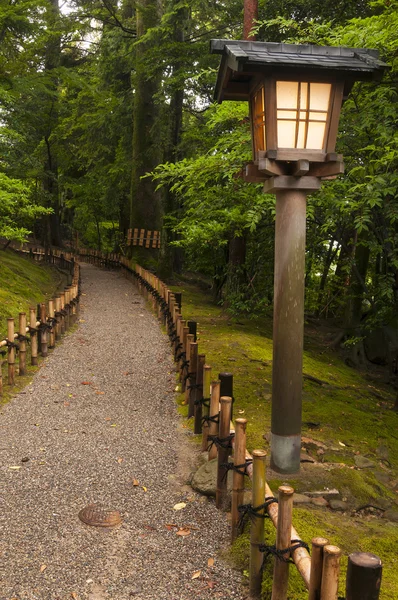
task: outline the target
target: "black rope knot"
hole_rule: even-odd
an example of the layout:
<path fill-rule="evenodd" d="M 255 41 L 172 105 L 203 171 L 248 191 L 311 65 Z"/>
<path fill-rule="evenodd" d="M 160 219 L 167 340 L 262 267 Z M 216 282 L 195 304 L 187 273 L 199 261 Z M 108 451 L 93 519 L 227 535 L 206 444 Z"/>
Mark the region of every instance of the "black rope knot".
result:
<path fill-rule="evenodd" d="M 202 417 L 202 424 L 206 423 L 208 424 L 211 422 L 219 424 L 219 414 L 216 414 L 211 416 L 209 415 L 206 416 L 206 415 Z"/>
<path fill-rule="evenodd" d="M 223 438 L 218 437 L 218 435 L 209 435 L 207 439 L 211 441 L 211 443 L 209 447 L 208 450 L 210 450 L 214 444 L 219 448 L 229 449 L 232 448 L 232 441 L 234 438 L 235 433 L 230 433 L 227 437 Z"/>
<path fill-rule="evenodd" d="M 39 330 L 44 331 L 50 331 L 52 329 L 52 325 L 46 322 L 41 322 L 39 326 Z"/>
<path fill-rule="evenodd" d="M 223 478 L 224 479 L 226 478 L 229 471 L 233 471 L 239 473 L 239 474 L 244 476 L 248 476 L 247 468 L 253 461 L 252 459 L 248 459 L 244 462 L 246 463 L 236 465 L 232 462 L 224 463 L 219 466 L 224 467 L 225 471 Z"/>
<path fill-rule="evenodd" d="M 17 336 L 17 340 L 20 342 L 28 342 L 30 341 L 28 337 L 27 336 L 20 333 L 18 333 Z"/>
<path fill-rule="evenodd" d="M 238 506 L 238 511 L 240 514 L 240 518 L 238 524 L 239 529 L 242 531 L 247 518 L 251 520 L 256 517 L 261 518 L 269 518 L 269 513 L 268 515 L 267 508 L 273 503 L 278 503 L 277 498 L 271 496 L 265 498 L 264 503 L 256 507 L 252 507 L 252 504 L 247 504 Z M 261 510 L 264 510 L 264 513 L 259 514 Z"/>
<path fill-rule="evenodd" d="M 15 348 L 18 352 L 19 348 L 19 345 L 7 338 L 5 340 L 5 344 L 7 348 Z"/>
<path fill-rule="evenodd" d="M 265 563 L 269 556 L 273 556 L 282 562 L 295 564 L 294 562 L 290 557 L 291 554 L 300 547 L 305 548 L 309 553 L 309 547 L 307 543 L 301 540 L 293 539 L 290 546 L 284 549 L 277 549 L 275 545 L 259 544 L 259 551 L 264 553 L 263 568 Z"/>
<path fill-rule="evenodd" d="M 38 329 L 34 327 L 29 326 L 28 329 L 30 335 L 35 334 L 38 332 Z"/>
<path fill-rule="evenodd" d="M 184 378 L 184 381 L 187 382 L 187 380 L 197 375 L 196 374 L 196 373 L 191 372 L 187 372 L 187 373 Z M 187 363 L 187 367 L 189 365 L 189 361 L 184 361 Z M 184 364 L 183 367 L 184 369 Z"/>

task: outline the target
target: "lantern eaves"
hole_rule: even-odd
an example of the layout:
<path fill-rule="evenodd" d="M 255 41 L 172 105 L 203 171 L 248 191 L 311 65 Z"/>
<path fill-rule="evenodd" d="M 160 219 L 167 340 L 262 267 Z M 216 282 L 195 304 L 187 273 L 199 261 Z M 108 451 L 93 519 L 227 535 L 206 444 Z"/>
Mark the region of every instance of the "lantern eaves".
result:
<path fill-rule="evenodd" d="M 248 100 L 251 83 L 261 74 L 265 75 L 274 73 L 277 77 L 306 72 L 309 76 L 335 78 L 346 81 L 345 96 L 349 91 L 356 80 L 370 81 L 380 79 L 387 65 L 378 59 L 378 51 L 371 49 L 359 49 L 343 47 L 333 47 L 309 45 L 297 45 L 281 43 L 215 39 L 211 41 L 211 53 L 222 55 L 215 91 L 215 99 L 219 102 L 226 100 Z"/>

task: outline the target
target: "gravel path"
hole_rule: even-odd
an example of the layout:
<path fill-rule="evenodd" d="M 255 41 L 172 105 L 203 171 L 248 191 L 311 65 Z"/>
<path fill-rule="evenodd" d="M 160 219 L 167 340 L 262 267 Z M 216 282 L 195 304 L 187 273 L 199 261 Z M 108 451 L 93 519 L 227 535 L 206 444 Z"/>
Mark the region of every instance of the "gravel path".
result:
<path fill-rule="evenodd" d="M 229 543 L 229 527 L 225 516 L 216 510 L 213 502 L 197 495 L 186 484 L 187 468 L 193 452 L 186 433 L 181 433 L 181 422 L 176 412 L 174 394 L 175 379 L 168 344 L 153 315 L 149 313 L 134 286 L 117 273 L 102 271 L 90 265 L 82 265 L 83 289 L 79 327 L 65 339 L 45 361 L 29 386 L 0 411 L 0 600 L 124 600 L 135 598 L 144 600 L 243 599 L 247 594 L 240 586 L 240 575 L 222 562 L 219 551 Z M 91 527 L 78 520 L 78 512 L 90 503 L 100 503 L 123 514 L 123 524 L 113 529 Z M 187 536 L 176 535 L 177 528 L 166 524 L 190 528 Z M 185 501 L 186 507 L 176 512 L 173 506 Z M 208 558 L 214 558 L 214 566 L 208 567 Z M 191 579 L 197 570 L 201 572 L 197 578 Z"/>

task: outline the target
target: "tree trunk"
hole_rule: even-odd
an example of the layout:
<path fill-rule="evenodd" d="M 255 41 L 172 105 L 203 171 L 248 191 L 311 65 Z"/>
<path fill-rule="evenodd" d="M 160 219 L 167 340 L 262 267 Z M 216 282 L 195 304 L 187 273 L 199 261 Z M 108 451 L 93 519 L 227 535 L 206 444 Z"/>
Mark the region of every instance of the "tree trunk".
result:
<path fill-rule="evenodd" d="M 155 191 L 156 185 L 148 178 L 141 179 L 147 173 L 153 170 L 160 160 L 160 138 L 158 129 L 157 116 L 156 95 L 159 90 L 160 79 L 158 74 L 154 74 L 153 65 L 149 65 L 147 53 L 150 48 L 149 44 L 140 40 L 150 28 L 155 28 L 159 24 L 160 12 L 157 0 L 142 0 L 136 7 L 137 28 L 136 69 L 134 83 L 133 142 L 132 157 L 133 161 L 132 172 L 131 195 L 130 228 L 143 228 L 151 230 L 160 230 L 161 214 L 159 193 Z"/>

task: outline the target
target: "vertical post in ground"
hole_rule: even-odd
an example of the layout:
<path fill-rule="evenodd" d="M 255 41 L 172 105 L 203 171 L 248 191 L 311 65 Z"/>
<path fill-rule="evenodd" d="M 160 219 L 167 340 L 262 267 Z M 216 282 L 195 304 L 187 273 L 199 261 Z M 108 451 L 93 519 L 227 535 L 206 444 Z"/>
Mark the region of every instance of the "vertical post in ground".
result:
<path fill-rule="evenodd" d="M 273 361 L 271 444 L 271 468 L 280 473 L 294 473 L 299 471 L 300 463 L 301 439 L 302 385 L 302 369 L 304 310 L 305 250 L 306 220 L 306 191 L 294 190 L 277 190 L 276 195 L 275 258 L 274 281 Z"/>
<path fill-rule="evenodd" d="M 250 557 L 249 576 L 250 594 L 251 598 L 260 598 L 261 594 L 262 572 L 263 555 L 259 549 L 259 545 L 264 542 L 264 508 L 258 510 L 252 521 L 250 531 Z M 266 476 L 266 451 L 259 449 L 253 451 L 252 455 L 253 459 L 252 499 L 252 507 L 256 508 L 264 504 Z"/>
<path fill-rule="evenodd" d="M 310 583 L 308 600 L 321 600 L 321 585 L 322 581 L 323 559 L 323 548 L 329 543 L 327 539 L 319 537 L 312 539 Z"/>
<path fill-rule="evenodd" d="M 55 318 L 54 300 L 52 298 L 48 303 L 48 315 L 50 319 L 51 325 L 51 329 L 49 335 L 49 348 L 54 348 L 55 346 L 55 328 L 53 319 Z"/>
<path fill-rule="evenodd" d="M 58 294 L 55 298 L 55 313 L 57 321 L 56 325 L 55 326 L 55 339 L 58 340 L 61 338 L 61 323 L 60 325 L 61 319 L 61 312 L 60 314 L 61 308 L 61 299 L 59 295 Z"/>
<path fill-rule="evenodd" d="M 276 543 L 276 550 L 283 550 L 289 548 L 291 544 L 291 533 L 292 521 L 293 499 L 294 489 L 289 486 L 285 485 L 278 488 L 278 517 Z M 276 557 L 274 565 L 272 593 L 272 600 L 286 600 L 287 595 L 289 572 L 289 563 L 282 560 Z M 291 554 L 285 553 L 284 558 L 289 559 Z"/>
<path fill-rule="evenodd" d="M 235 419 L 234 458 L 234 467 L 239 466 L 239 470 L 240 472 L 234 470 L 233 474 L 232 497 L 231 502 L 231 521 L 232 529 L 231 531 L 232 543 L 238 535 L 239 512 L 238 507 L 243 504 L 244 488 L 244 468 L 238 465 L 245 464 L 246 454 L 246 430 L 247 420 L 242 418 Z"/>
<path fill-rule="evenodd" d="M 189 333 L 189 329 L 187 326 L 184 330 L 184 335 L 185 343 L 184 347 L 185 355 L 185 360 L 182 366 L 182 391 L 186 392 L 187 382 L 187 375 L 192 365 L 190 363 L 190 347 L 191 343 L 194 343 L 194 335 Z M 187 403 L 188 399 L 186 395 L 185 400 Z M 187 329 L 188 333 L 185 333 Z"/>
<path fill-rule="evenodd" d="M 65 292 L 61 292 L 60 296 L 61 302 L 61 335 L 65 334 L 65 317 L 66 313 L 65 306 Z"/>
<path fill-rule="evenodd" d="M 31 362 L 32 366 L 38 366 L 38 353 L 37 332 L 35 331 L 36 327 L 36 312 L 35 308 L 30 308 L 30 329 L 31 351 Z"/>
<path fill-rule="evenodd" d="M 195 336 L 191 335 L 189 337 L 193 338 L 191 342 L 188 345 L 189 366 L 185 377 L 186 381 L 186 402 L 188 405 L 188 418 L 193 417 L 194 413 L 195 406 L 194 406 L 196 387 L 197 370 L 198 356 L 198 346 L 197 342 L 193 342 Z"/>
<path fill-rule="evenodd" d="M 221 387 L 220 388 L 220 393 L 221 397 L 223 396 L 227 396 L 232 398 L 231 411 L 231 421 L 233 417 L 233 406 L 234 402 L 233 389 L 233 374 L 228 372 L 223 372 L 219 374 L 219 378 Z"/>
<path fill-rule="evenodd" d="M 336 600 L 338 592 L 339 582 L 339 575 L 341 551 L 337 546 L 330 545 L 326 545 L 323 550 L 323 566 L 321 590 L 321 600 Z"/>
<path fill-rule="evenodd" d="M 206 419 L 210 414 L 210 397 L 211 375 L 212 366 L 205 365 L 203 369 L 203 392 L 202 415 L 202 451 L 207 451 L 208 447 L 208 443 L 209 423 Z"/>
<path fill-rule="evenodd" d="M 45 326 L 47 324 L 46 315 L 46 307 L 45 303 L 41 303 L 40 308 L 40 321 L 42 326 L 40 330 L 41 346 L 41 353 L 42 357 L 48 357 L 48 332 Z"/>
<path fill-rule="evenodd" d="M 371 553 L 359 552 L 349 554 L 348 561 L 348 565 L 346 583 L 346 600 L 378 600 L 379 598 L 382 575 L 382 563 L 379 557 Z"/>
<path fill-rule="evenodd" d="M 7 340 L 12 343 L 8 347 L 8 385 L 13 386 L 15 385 L 15 355 L 14 336 L 15 331 L 14 324 L 14 318 L 7 318 Z"/>
<path fill-rule="evenodd" d="M 216 381 L 211 383 L 210 410 L 210 414 L 209 431 L 208 436 L 217 436 L 219 431 L 220 400 L 220 382 Z M 209 461 L 217 457 L 218 452 L 216 444 L 211 444 L 209 451 L 208 459 Z"/>
<path fill-rule="evenodd" d="M 228 510 L 230 503 L 227 484 L 228 484 L 227 478 L 228 472 L 224 465 L 228 462 L 229 457 L 231 453 L 232 445 L 228 438 L 230 434 L 231 412 L 232 397 L 220 397 L 220 411 L 219 438 L 220 442 L 218 450 L 218 464 L 217 475 L 216 498 L 216 507 L 222 510 Z"/>
<path fill-rule="evenodd" d="M 27 326 L 26 319 L 26 313 L 19 313 L 19 333 L 21 337 L 19 343 L 19 375 L 21 376 L 26 375 L 26 338 L 26 324 Z"/>
<path fill-rule="evenodd" d="M 202 433 L 202 419 L 203 387 L 204 372 L 205 360 L 205 354 L 198 354 L 197 358 L 196 381 L 196 387 L 194 395 L 194 433 L 198 434 Z"/>

